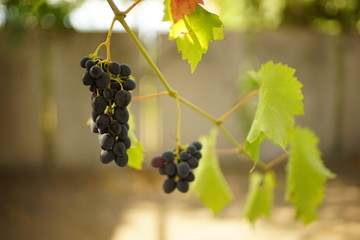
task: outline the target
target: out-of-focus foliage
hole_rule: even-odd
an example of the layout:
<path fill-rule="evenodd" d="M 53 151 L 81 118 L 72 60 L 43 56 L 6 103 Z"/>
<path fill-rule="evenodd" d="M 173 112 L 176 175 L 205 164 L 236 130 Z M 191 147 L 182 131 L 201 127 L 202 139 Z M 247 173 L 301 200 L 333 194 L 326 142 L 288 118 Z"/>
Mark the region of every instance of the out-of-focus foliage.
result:
<path fill-rule="evenodd" d="M 83 2 L 85 0 L 79 0 L 70 2 L 66 1 L 51 1 L 51 3 L 45 0 L 6 0 L 1 3 L 4 9 L 5 18 L 4 24 L 2 28 L 8 30 L 10 35 L 10 43 L 14 46 L 18 45 L 21 41 L 26 30 L 31 29 L 41 29 L 45 30 L 56 29 L 72 29 L 68 16 L 68 15 L 72 9 L 73 9 Z"/>
<path fill-rule="evenodd" d="M 273 29 L 283 25 L 309 27 L 330 34 L 338 34 L 342 32 L 360 32 L 360 0 L 239 0 L 235 1 L 231 0 L 211 0 L 216 3 L 220 10 L 220 15 L 224 24 L 227 29 L 247 31 L 257 31 L 265 29 Z"/>

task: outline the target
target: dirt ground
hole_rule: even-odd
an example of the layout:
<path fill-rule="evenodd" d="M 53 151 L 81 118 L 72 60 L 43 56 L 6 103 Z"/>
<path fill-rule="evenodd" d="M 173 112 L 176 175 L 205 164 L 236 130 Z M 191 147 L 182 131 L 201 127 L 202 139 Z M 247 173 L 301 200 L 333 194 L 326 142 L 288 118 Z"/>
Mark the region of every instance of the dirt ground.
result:
<path fill-rule="evenodd" d="M 337 179 L 328 182 L 325 201 L 319 209 L 319 221 L 306 226 L 293 219 L 294 209 L 283 200 L 284 191 L 277 189 L 274 211 L 271 218 L 259 220 L 253 227 L 241 217 L 247 188 L 247 170 L 240 165 L 225 167 L 224 171 L 236 198 L 215 218 L 209 210 L 205 209 L 196 197 L 177 193 L 167 195 L 161 192 L 161 184 L 163 177 L 158 175 L 154 170 L 137 171 L 129 169 L 121 169 L 115 166 L 107 166 L 100 169 L 55 170 L 50 173 L 39 170 L 21 169 L 0 169 L 0 240 L 120 240 L 181 240 L 185 239 L 196 240 L 231 240 L 235 239 L 256 240 L 356 240 L 360 240 L 360 163 L 355 161 L 332 170 L 338 174 Z M 281 174 L 278 180 L 283 181 Z"/>

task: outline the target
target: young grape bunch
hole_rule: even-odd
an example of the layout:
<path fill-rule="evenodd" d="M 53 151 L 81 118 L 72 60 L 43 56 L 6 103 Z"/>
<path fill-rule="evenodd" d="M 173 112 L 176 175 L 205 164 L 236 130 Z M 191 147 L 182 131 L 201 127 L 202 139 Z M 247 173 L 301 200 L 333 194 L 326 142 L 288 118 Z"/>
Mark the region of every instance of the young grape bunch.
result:
<path fill-rule="evenodd" d="M 128 135 L 129 127 L 128 121 L 130 116 L 127 108 L 131 101 L 132 97 L 131 91 L 135 89 L 136 85 L 135 81 L 130 78 L 131 72 L 131 68 L 126 64 L 120 64 L 114 61 L 112 62 L 98 58 L 86 56 L 80 60 L 80 66 L 85 69 L 82 79 L 83 85 L 88 86 L 92 93 L 91 100 L 91 132 L 99 134 L 98 140 L 101 148 L 100 157 L 100 161 L 105 164 L 114 161 L 118 166 L 123 167 L 127 165 L 128 161 L 127 149 L 131 148 L 131 141 Z"/>
<path fill-rule="evenodd" d="M 166 179 L 163 183 L 163 191 L 166 193 L 171 193 L 176 189 L 181 192 L 184 193 L 188 192 L 189 188 L 189 183 L 195 180 L 195 176 L 191 170 L 198 167 L 202 155 L 200 151 L 202 148 L 202 143 L 196 141 L 191 144 L 186 147 L 187 148 L 178 149 L 178 151 L 166 151 L 161 154 L 163 155 L 156 156 L 151 160 L 151 164 L 153 168 L 158 168 L 160 175 L 166 175 Z"/>

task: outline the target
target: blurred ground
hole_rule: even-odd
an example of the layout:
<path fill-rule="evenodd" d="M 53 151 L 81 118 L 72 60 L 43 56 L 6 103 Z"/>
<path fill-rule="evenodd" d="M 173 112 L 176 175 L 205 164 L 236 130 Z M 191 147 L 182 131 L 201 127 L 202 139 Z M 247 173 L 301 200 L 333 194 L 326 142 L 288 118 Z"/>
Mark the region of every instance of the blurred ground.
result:
<path fill-rule="evenodd" d="M 27 169 L 0 169 L 0 240 L 27 240 L 31 239 L 42 240 L 70 240 L 74 239 L 101 240 L 164 240 L 197 239 L 216 240 L 220 239 L 275 240 L 360 240 L 360 161 L 347 162 L 346 166 L 336 167 L 337 178 L 329 182 L 325 201 L 319 210 L 320 220 L 305 227 L 300 223 L 293 220 L 293 208 L 283 201 L 283 190 L 278 190 L 273 216 L 269 219 L 265 219 L 258 221 L 253 229 L 241 216 L 247 185 L 247 173 L 249 169 L 242 164 L 224 166 L 224 171 L 236 197 L 233 201 L 219 216 L 215 217 L 201 205 L 196 197 L 178 193 L 167 195 L 161 192 L 161 182 L 163 178 L 151 169 L 143 171 L 137 171 L 127 168 L 121 169 L 113 165 L 102 166 L 98 169 L 58 170 L 51 172 Z M 279 180 L 284 181 L 280 175 Z"/>

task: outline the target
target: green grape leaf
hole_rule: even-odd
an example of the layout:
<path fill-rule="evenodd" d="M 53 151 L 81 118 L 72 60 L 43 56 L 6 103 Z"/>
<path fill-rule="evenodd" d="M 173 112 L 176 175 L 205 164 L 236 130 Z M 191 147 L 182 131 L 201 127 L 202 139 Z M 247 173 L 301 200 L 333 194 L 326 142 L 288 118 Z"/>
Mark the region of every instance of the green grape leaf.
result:
<path fill-rule="evenodd" d="M 297 126 L 294 130 L 290 140 L 291 154 L 287 166 L 286 195 L 286 199 L 296 206 L 296 213 L 295 218 L 302 220 L 305 225 L 317 219 L 316 208 L 323 201 L 324 193 L 324 186 L 326 179 L 333 178 L 336 176 L 330 170 L 325 167 L 321 158 L 321 153 L 318 148 L 318 139 L 312 131 L 308 129 L 303 129 Z"/>
<path fill-rule="evenodd" d="M 201 59 L 203 54 L 207 52 L 210 40 L 211 41 L 224 39 L 223 32 L 223 25 L 221 21 L 218 16 L 209 12 L 199 5 L 197 3 L 195 11 L 193 11 L 188 15 L 179 20 L 171 26 L 169 35 L 169 39 L 176 39 L 178 51 L 182 53 L 182 59 L 187 59 L 191 67 L 192 73 L 196 69 L 197 65 Z M 165 19 L 170 20 L 169 11 L 165 10 Z"/>
<path fill-rule="evenodd" d="M 192 189 L 197 195 L 200 199 L 203 204 L 208 208 L 216 215 L 233 199 L 233 195 L 222 173 L 220 166 L 218 157 L 215 151 L 216 145 L 217 130 L 215 128 L 211 130 L 210 135 L 201 137 L 200 140 L 203 146 L 202 152 L 203 156 L 199 163 L 199 166 L 195 173 L 196 178 L 193 184 Z"/>
<path fill-rule="evenodd" d="M 301 91 L 302 84 L 297 79 L 294 75 L 296 69 L 294 69 L 282 64 L 275 64 L 271 61 L 262 66 L 258 73 L 260 83 L 259 96 L 259 101 L 253 122 L 245 143 L 245 150 L 249 153 L 256 164 L 259 158 L 259 148 L 265 136 L 284 149 L 285 149 L 289 138 L 289 134 L 294 127 L 295 121 L 295 115 L 301 115 L 304 113 L 302 100 L 303 98 Z"/>
<path fill-rule="evenodd" d="M 128 107 L 130 116 L 129 119 L 129 123 L 128 121 L 130 128 L 128 134 L 131 140 L 131 146 L 127 151 L 127 152 L 129 159 L 128 166 L 132 167 L 136 169 L 141 170 L 142 168 L 142 163 L 144 160 L 144 153 L 146 150 L 138 140 L 135 134 L 135 122 L 133 116 L 130 111 L 130 107 L 129 109 Z"/>
<path fill-rule="evenodd" d="M 275 177 L 274 172 L 268 171 L 264 175 L 258 172 L 251 173 L 250 177 L 249 188 L 246 200 L 245 206 L 244 215 L 247 220 L 253 224 L 256 220 L 262 216 L 270 217 L 274 197 Z"/>

